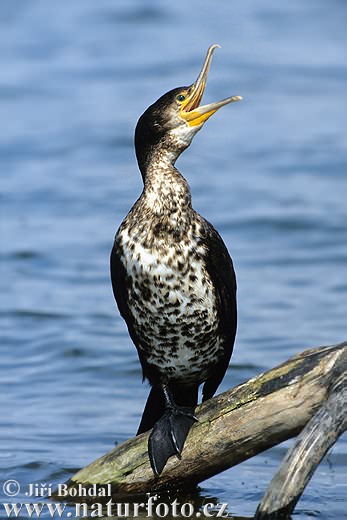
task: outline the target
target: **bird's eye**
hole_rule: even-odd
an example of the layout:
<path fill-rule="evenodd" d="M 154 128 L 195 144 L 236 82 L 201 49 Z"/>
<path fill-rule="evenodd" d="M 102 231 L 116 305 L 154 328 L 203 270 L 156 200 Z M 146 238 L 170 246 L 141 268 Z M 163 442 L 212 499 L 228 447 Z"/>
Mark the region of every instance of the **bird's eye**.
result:
<path fill-rule="evenodd" d="M 183 102 L 186 98 L 183 94 L 179 94 L 176 99 L 180 102 Z"/>

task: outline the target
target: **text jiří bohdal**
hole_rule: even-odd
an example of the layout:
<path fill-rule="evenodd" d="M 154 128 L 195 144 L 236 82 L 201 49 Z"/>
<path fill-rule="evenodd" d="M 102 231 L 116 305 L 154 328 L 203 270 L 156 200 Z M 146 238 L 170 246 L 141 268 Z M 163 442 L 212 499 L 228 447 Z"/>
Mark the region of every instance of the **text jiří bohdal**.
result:
<path fill-rule="evenodd" d="M 82 484 L 76 484 L 72 489 L 66 484 L 58 484 L 54 492 L 57 496 L 62 497 L 107 497 L 111 496 L 111 484 L 107 484 L 102 486 L 96 484 L 92 484 L 85 488 Z M 53 492 L 52 485 L 40 484 L 34 483 L 36 484 L 29 484 L 29 490 L 24 494 L 28 497 L 51 497 Z"/>

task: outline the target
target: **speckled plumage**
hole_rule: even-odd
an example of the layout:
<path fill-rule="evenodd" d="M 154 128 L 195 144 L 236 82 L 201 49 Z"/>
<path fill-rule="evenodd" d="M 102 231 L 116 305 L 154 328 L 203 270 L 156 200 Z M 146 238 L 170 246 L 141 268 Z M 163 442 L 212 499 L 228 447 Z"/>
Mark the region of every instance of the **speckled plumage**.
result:
<path fill-rule="evenodd" d="M 236 324 L 236 303 L 235 298 L 236 284 L 231 260 L 221 238 L 213 226 L 192 209 L 190 190 L 185 179 L 165 157 L 165 153 L 154 156 L 146 173 L 144 191 L 121 225 L 116 235 L 111 260 L 111 269 L 116 299 L 122 315 L 127 323 L 130 334 L 137 348 L 142 365 L 144 377 L 153 385 L 159 382 L 169 383 L 173 387 L 195 387 L 215 376 L 216 384 L 210 384 L 214 391 L 208 391 L 208 384 L 204 391 L 205 398 L 211 397 L 224 374 L 231 354 Z M 216 270 L 213 277 L 211 269 Z"/>
<path fill-rule="evenodd" d="M 162 167 L 146 186 L 145 190 L 119 229 L 115 241 L 115 248 L 127 277 L 127 302 L 132 318 L 131 328 L 136 331 L 137 341 L 136 345 L 142 358 L 146 359 L 144 374 L 151 380 L 151 373 L 158 374 L 162 381 L 166 380 L 187 386 L 199 384 L 206 380 L 222 355 L 225 338 L 220 332 L 215 289 L 206 268 L 206 257 L 208 253 L 205 242 L 206 233 L 212 232 L 211 226 L 192 209 L 189 189 L 183 177 L 173 168 L 164 173 Z"/>

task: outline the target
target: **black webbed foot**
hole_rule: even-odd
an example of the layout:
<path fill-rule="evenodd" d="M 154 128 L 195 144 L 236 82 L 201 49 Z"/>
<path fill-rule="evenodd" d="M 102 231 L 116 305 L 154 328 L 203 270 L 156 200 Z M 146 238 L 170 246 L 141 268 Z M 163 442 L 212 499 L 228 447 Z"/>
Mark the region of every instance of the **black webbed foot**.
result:
<path fill-rule="evenodd" d="M 159 476 L 170 456 L 175 455 L 180 459 L 182 450 L 186 439 L 190 429 L 193 424 L 197 420 L 194 414 L 194 409 L 187 407 L 180 407 L 176 405 L 171 401 L 164 414 L 155 424 L 149 437 L 148 446 L 149 455 L 151 466 L 155 475 Z"/>

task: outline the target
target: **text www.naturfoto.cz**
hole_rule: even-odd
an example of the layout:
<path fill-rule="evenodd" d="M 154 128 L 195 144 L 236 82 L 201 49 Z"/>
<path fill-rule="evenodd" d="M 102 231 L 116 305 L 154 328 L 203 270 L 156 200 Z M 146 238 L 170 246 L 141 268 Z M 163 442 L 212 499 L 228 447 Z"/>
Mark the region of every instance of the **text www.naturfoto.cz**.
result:
<path fill-rule="evenodd" d="M 154 504 L 155 497 L 151 497 L 146 503 L 118 503 L 111 500 L 105 504 L 97 503 L 90 505 L 83 503 L 76 503 L 73 508 L 69 505 L 70 510 L 65 512 L 67 504 L 63 503 L 3 503 L 2 506 L 7 518 L 17 518 L 21 515 L 26 515 L 30 518 L 40 518 L 43 513 L 48 514 L 52 518 L 72 518 L 102 518 L 112 516 L 138 518 L 140 515 L 149 518 L 153 516 L 164 518 L 168 516 L 189 518 L 194 517 L 212 517 L 221 518 L 228 516 L 227 510 L 228 504 L 224 503 L 220 504 L 207 503 L 202 506 L 201 510 L 195 511 L 193 504 L 189 503 L 185 503 L 181 504 L 176 500 L 168 504 L 163 502 Z"/>

